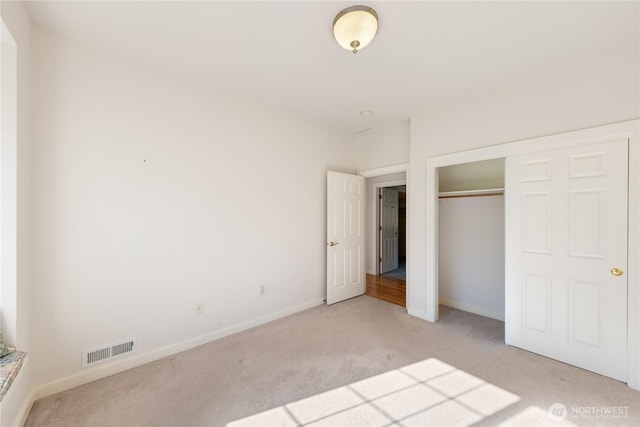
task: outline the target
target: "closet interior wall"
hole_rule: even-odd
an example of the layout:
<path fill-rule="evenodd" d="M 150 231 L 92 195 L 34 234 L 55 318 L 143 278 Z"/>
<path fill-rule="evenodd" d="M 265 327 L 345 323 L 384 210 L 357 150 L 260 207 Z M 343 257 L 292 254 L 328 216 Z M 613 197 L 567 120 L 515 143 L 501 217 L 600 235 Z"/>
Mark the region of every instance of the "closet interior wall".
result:
<path fill-rule="evenodd" d="M 440 168 L 439 173 L 438 252 L 439 298 L 440 304 L 500 320 L 504 320 L 504 265 L 504 159 L 495 159 L 481 162 L 477 162 Z"/>

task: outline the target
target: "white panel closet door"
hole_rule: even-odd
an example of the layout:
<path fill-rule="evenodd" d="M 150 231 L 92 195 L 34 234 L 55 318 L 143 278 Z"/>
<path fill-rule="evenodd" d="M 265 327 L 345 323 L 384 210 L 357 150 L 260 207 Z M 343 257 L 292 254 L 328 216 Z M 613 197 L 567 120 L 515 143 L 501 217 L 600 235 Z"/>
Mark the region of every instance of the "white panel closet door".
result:
<path fill-rule="evenodd" d="M 364 177 L 329 171 L 327 177 L 327 304 L 331 304 L 364 294 L 366 288 L 364 264 Z"/>
<path fill-rule="evenodd" d="M 398 246 L 399 224 L 399 191 L 391 188 L 381 188 L 380 213 L 380 274 L 383 274 L 398 268 Z"/>
<path fill-rule="evenodd" d="M 628 144 L 626 140 L 594 144 L 507 158 L 506 169 L 505 217 L 506 221 L 506 343 L 626 382 L 627 349 L 627 280 L 625 275 L 627 263 Z"/>

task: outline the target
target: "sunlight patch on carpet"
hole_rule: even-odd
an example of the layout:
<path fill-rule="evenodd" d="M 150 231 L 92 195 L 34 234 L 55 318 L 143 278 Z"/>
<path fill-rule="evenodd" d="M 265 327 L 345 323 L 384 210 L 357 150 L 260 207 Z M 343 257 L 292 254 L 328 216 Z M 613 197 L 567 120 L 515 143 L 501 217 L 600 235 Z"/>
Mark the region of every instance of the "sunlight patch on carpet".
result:
<path fill-rule="evenodd" d="M 469 426 L 518 402 L 521 397 L 436 359 L 432 358 L 388 372 L 248 417 L 228 423 L 226 427 L 272 426 L 386 426 L 390 425 L 417 426 L 437 425 L 442 426 Z M 527 421 L 540 413 L 529 412 L 526 416 Z M 516 423 L 522 419 L 515 418 Z"/>

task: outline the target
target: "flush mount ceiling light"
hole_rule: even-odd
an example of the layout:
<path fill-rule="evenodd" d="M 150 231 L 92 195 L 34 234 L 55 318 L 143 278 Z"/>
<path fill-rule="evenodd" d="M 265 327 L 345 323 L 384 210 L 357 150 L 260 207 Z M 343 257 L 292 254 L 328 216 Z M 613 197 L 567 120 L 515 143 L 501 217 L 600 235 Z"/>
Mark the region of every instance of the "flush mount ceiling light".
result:
<path fill-rule="evenodd" d="M 334 20 L 333 27 L 334 36 L 340 46 L 355 53 L 359 50 L 365 47 L 372 41 L 378 30 L 378 20 L 377 13 L 370 7 L 358 5 L 347 8 L 341 11 Z"/>

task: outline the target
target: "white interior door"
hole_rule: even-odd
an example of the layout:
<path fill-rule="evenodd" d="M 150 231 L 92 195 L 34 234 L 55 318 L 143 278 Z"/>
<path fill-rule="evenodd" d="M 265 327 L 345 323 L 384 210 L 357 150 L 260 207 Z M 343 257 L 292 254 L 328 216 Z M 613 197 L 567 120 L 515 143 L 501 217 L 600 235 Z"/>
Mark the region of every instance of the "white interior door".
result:
<path fill-rule="evenodd" d="M 398 227 L 399 191 L 391 188 L 381 188 L 380 207 L 380 275 L 398 268 Z"/>
<path fill-rule="evenodd" d="M 626 277 L 627 257 L 628 140 L 589 145 L 506 158 L 506 214 L 506 343 L 626 382 L 627 350 L 627 281 Z"/>
<path fill-rule="evenodd" d="M 329 171 L 327 177 L 327 304 L 331 304 L 364 294 L 366 288 L 364 264 L 364 214 L 365 192 L 364 177 Z"/>

